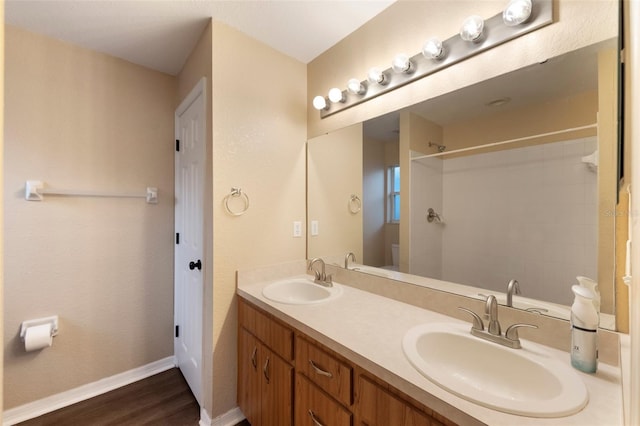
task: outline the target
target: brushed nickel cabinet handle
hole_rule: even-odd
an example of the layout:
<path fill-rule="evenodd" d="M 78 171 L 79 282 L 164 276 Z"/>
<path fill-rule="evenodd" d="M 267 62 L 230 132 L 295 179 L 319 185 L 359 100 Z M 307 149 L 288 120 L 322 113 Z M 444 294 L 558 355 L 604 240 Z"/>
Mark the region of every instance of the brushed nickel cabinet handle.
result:
<path fill-rule="evenodd" d="M 309 363 L 311 366 L 315 371 L 318 374 L 331 378 L 333 377 L 332 373 L 326 371 L 320 368 L 311 360 L 309 360 Z"/>
<path fill-rule="evenodd" d="M 257 369 L 257 360 L 256 362 L 257 347 L 254 347 L 251 358 L 251 362 L 254 369 L 254 370 Z"/>
<path fill-rule="evenodd" d="M 311 418 L 311 419 L 315 426 L 324 426 L 321 422 L 316 419 L 315 415 L 311 409 L 309 409 L 308 412 Z"/>
<path fill-rule="evenodd" d="M 269 357 L 267 357 L 263 368 L 263 372 L 264 376 L 268 384 L 270 381 L 268 368 L 269 366 Z"/>

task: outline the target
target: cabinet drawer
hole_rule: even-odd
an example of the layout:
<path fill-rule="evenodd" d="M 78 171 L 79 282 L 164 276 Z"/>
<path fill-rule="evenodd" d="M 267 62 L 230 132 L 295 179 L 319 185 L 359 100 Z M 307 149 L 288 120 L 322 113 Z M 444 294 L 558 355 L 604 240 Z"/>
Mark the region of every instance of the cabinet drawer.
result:
<path fill-rule="evenodd" d="M 295 419 L 294 424 L 297 426 L 352 426 L 352 414 L 343 407 L 337 402 L 325 394 L 301 374 L 296 374 L 295 399 Z"/>
<path fill-rule="evenodd" d="M 239 319 L 240 325 L 254 335 L 274 352 L 290 363 L 293 359 L 293 331 L 273 318 L 255 308 L 242 299 L 238 298 Z"/>
<path fill-rule="evenodd" d="M 353 370 L 351 366 L 337 359 L 333 356 L 314 345 L 303 338 L 299 337 L 296 340 L 296 371 L 301 373 L 308 377 L 311 381 L 341 402 L 346 406 L 352 405 L 352 384 Z"/>
<path fill-rule="evenodd" d="M 434 418 L 426 415 L 395 396 L 391 394 L 363 376 L 359 376 L 357 404 L 357 414 L 360 422 L 369 426 L 387 426 L 391 425 L 400 426 L 445 426 Z"/>

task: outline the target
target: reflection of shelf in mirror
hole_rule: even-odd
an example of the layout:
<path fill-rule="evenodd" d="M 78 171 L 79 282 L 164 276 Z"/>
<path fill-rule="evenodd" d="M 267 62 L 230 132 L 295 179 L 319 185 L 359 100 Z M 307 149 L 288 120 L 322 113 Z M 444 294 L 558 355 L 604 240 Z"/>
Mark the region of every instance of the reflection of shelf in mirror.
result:
<path fill-rule="evenodd" d="M 592 124 L 583 126 L 544 133 L 533 135 L 497 142 L 471 147 L 464 148 L 443 152 L 412 157 L 411 160 L 418 160 L 426 158 L 437 157 L 476 150 L 515 143 L 540 138 L 557 135 L 595 128 L 597 127 L 597 124 Z"/>
<path fill-rule="evenodd" d="M 597 172 L 598 168 L 598 162 L 599 154 L 597 148 L 592 154 L 582 157 L 582 162 L 586 164 L 589 168 L 591 170 L 595 172 Z"/>

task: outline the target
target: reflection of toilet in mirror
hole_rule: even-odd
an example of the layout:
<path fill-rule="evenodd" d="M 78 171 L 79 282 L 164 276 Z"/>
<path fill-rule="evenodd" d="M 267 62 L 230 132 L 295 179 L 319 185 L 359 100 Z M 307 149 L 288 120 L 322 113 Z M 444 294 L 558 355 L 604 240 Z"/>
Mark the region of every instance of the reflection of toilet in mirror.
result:
<path fill-rule="evenodd" d="M 392 243 L 391 246 L 391 251 L 392 265 L 383 266 L 382 268 L 384 269 L 398 271 L 399 269 L 399 244 L 397 243 Z"/>

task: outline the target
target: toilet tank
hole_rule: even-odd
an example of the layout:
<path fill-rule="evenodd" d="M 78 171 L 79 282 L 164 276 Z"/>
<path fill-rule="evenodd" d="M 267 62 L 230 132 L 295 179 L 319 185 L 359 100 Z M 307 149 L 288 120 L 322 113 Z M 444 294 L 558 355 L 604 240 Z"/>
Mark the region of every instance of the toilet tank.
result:
<path fill-rule="evenodd" d="M 391 243 L 392 262 L 393 266 L 399 266 L 399 244 L 395 243 Z"/>

